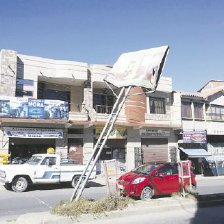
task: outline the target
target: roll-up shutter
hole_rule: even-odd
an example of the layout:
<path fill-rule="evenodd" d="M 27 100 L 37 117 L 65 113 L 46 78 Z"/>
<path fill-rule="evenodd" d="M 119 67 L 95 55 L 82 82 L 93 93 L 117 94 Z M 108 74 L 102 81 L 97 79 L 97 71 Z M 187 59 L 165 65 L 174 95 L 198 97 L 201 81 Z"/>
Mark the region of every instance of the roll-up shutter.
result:
<path fill-rule="evenodd" d="M 163 162 L 167 162 L 168 160 L 168 139 L 166 138 L 150 138 L 144 139 L 144 137 L 141 141 L 143 153 L 143 163 L 148 163 Z"/>

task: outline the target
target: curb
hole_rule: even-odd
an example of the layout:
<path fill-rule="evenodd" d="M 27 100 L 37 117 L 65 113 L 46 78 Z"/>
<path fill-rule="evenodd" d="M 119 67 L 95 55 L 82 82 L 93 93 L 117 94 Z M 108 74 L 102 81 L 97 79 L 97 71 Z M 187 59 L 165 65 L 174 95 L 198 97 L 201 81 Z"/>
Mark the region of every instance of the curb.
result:
<path fill-rule="evenodd" d="M 50 224 L 61 224 L 59 223 L 67 224 L 96 221 L 99 220 L 105 220 L 105 221 L 109 218 L 118 218 L 128 216 L 138 215 L 141 213 L 151 213 L 167 211 L 173 210 L 188 209 L 194 209 L 206 207 L 224 205 L 224 199 L 209 200 L 205 201 L 206 200 L 198 201 L 193 199 L 176 197 L 169 198 L 163 198 L 155 199 L 148 201 L 138 201 L 133 205 L 129 205 L 126 209 L 122 210 L 118 210 L 102 214 L 94 215 L 88 214 L 77 217 L 65 217 L 61 216 L 53 215 L 49 212 L 35 213 L 30 213 L 22 215 L 16 220 L 15 224 L 41 224 L 45 223 Z"/>

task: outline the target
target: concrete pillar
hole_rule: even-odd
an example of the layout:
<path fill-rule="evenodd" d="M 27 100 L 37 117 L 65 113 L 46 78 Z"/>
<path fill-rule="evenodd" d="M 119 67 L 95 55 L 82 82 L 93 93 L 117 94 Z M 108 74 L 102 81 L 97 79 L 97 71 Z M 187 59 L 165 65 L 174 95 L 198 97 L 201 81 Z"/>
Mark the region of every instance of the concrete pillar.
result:
<path fill-rule="evenodd" d="M 85 165 L 88 161 L 90 158 L 90 157 L 92 154 L 94 146 L 93 137 L 93 127 L 88 127 L 90 128 L 84 128 L 84 132 L 83 145 L 83 157 L 84 155 L 83 164 Z"/>
<path fill-rule="evenodd" d="M 0 154 L 8 154 L 9 146 L 9 138 L 4 136 L 3 130 L 0 130 Z"/>
<path fill-rule="evenodd" d="M 137 147 L 141 147 L 141 138 L 139 134 L 139 129 L 133 129 L 132 127 L 128 127 L 127 130 L 127 146 L 126 163 L 126 171 L 129 171 L 135 168 L 135 153 L 134 148 Z"/>

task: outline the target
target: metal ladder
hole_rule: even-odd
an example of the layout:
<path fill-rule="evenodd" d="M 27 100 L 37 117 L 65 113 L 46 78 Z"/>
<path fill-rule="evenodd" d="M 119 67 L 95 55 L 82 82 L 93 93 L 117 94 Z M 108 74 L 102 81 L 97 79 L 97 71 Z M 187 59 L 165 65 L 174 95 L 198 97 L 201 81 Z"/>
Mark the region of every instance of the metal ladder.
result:
<path fill-rule="evenodd" d="M 82 174 L 79 179 L 78 183 L 76 185 L 72 196 L 70 200 L 73 201 L 73 200 L 78 201 L 81 196 L 85 186 L 93 170 L 98 159 L 111 132 L 119 114 L 127 98 L 132 87 L 133 86 L 129 86 L 125 93 L 125 87 L 122 87 L 122 88 L 118 96 L 114 105 L 111 113 L 99 137 L 95 146 L 94 147 L 93 152 Z M 106 136 L 105 135 L 106 132 Z"/>

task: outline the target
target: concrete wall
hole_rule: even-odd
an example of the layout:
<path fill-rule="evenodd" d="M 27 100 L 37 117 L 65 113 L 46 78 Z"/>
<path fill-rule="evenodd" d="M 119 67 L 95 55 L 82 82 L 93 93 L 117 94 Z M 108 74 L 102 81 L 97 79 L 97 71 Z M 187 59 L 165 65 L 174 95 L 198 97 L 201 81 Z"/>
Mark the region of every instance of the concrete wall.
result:
<path fill-rule="evenodd" d="M 209 104 L 214 104 L 224 106 L 224 93 L 222 92 L 217 92 L 219 93 L 215 94 L 208 98 L 209 102 L 211 103 Z M 224 86 L 223 87 L 224 89 Z"/>
<path fill-rule="evenodd" d="M 17 52 L 12 50 L 6 50 L 2 49 L 0 53 L 0 80 L 1 86 L 0 91 L 0 95 L 11 96 L 15 96 L 16 87 L 16 83 L 17 65 Z"/>

